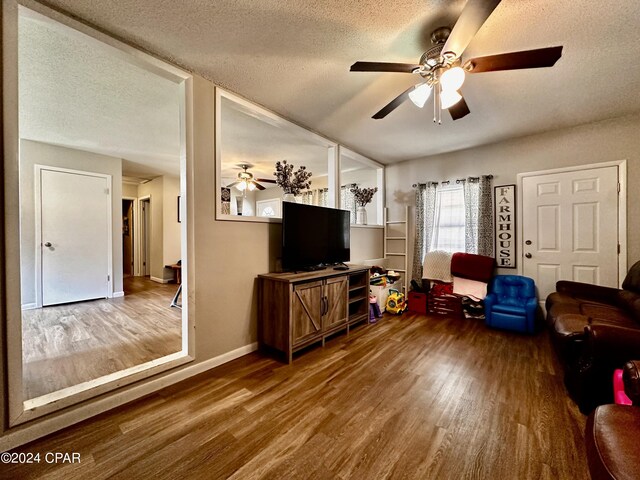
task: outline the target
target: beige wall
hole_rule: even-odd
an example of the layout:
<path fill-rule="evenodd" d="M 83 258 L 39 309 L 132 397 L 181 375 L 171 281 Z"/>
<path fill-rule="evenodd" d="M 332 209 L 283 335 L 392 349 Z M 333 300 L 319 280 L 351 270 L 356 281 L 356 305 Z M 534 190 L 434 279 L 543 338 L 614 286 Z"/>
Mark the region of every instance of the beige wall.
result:
<path fill-rule="evenodd" d="M 122 196 L 125 197 L 133 198 L 137 198 L 138 194 L 138 185 L 129 184 L 127 183 L 123 183 L 122 186 Z"/>
<path fill-rule="evenodd" d="M 21 281 L 22 305 L 35 303 L 35 251 L 36 247 L 35 228 L 35 189 L 34 168 L 36 164 L 111 175 L 112 179 L 112 232 L 114 292 L 121 292 L 123 288 L 122 279 L 121 200 L 122 192 L 121 169 L 122 159 L 23 139 L 20 143 L 20 192 L 21 214 Z"/>
<path fill-rule="evenodd" d="M 163 266 L 176 263 L 181 257 L 181 225 L 177 220 L 177 198 L 180 194 L 180 181 L 179 177 L 171 176 L 164 176 L 163 179 L 163 239 Z M 168 273 L 172 276 L 172 272 L 167 272 L 165 272 L 165 279 Z"/>
<path fill-rule="evenodd" d="M 410 185 L 419 182 L 449 180 L 471 175 L 494 174 L 493 185 L 515 184 L 518 173 L 627 159 L 628 177 L 627 217 L 628 227 L 628 267 L 640 259 L 640 236 L 634 234 L 640 230 L 640 134 L 640 115 L 634 115 L 512 140 L 465 150 L 403 162 L 386 168 L 387 205 L 390 209 L 390 215 L 400 215 L 405 204 L 414 205 L 414 191 Z"/>

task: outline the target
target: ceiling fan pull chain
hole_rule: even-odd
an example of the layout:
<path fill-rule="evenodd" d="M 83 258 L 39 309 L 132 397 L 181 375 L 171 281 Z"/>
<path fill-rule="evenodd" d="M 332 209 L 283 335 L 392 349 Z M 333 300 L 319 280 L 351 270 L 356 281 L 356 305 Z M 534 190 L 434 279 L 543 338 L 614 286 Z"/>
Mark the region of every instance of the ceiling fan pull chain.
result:
<path fill-rule="evenodd" d="M 433 103 L 434 111 L 433 122 L 437 124 L 437 118 L 438 98 L 438 85 L 436 84 L 433 90 L 434 94 L 433 95 Z"/>

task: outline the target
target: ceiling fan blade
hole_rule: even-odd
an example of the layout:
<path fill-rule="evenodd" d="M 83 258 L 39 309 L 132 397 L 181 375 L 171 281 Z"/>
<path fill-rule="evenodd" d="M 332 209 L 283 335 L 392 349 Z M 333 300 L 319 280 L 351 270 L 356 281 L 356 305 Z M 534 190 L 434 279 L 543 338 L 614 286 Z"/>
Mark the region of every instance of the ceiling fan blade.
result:
<path fill-rule="evenodd" d="M 240 183 L 239 181 L 235 181 L 237 182 L 233 182 L 229 184 L 228 184 L 226 188 L 230 188 L 235 186 L 236 185 Z"/>
<path fill-rule="evenodd" d="M 462 118 L 471 112 L 470 111 L 464 97 L 451 107 L 448 110 L 451 116 L 454 121 Z"/>
<path fill-rule="evenodd" d="M 419 68 L 420 66 L 416 64 L 393 63 L 377 62 L 362 62 L 360 61 L 355 63 L 351 66 L 350 71 L 367 72 L 386 72 L 409 73 L 413 73 L 414 70 Z"/>
<path fill-rule="evenodd" d="M 554 65 L 561 56 L 563 48 L 562 46 L 552 47 L 500 54 L 474 58 L 468 60 L 463 67 L 471 73 L 477 73 L 494 71 L 550 67 Z"/>
<path fill-rule="evenodd" d="M 254 181 L 252 181 L 252 182 L 258 190 L 264 190 L 267 188 Z"/>
<path fill-rule="evenodd" d="M 500 0 L 468 0 L 459 18 L 453 28 L 443 48 L 442 53 L 450 52 L 454 54 L 456 58 L 460 56 L 478 31 L 500 2 Z"/>
<path fill-rule="evenodd" d="M 264 183 L 271 183 L 275 184 L 277 180 L 271 179 L 257 178 L 256 181 Z"/>
<path fill-rule="evenodd" d="M 378 112 L 371 117 L 374 119 L 381 119 L 385 117 L 403 103 L 408 97 L 409 92 L 413 91 L 416 86 L 412 85 L 405 91 L 390 102 Z"/>

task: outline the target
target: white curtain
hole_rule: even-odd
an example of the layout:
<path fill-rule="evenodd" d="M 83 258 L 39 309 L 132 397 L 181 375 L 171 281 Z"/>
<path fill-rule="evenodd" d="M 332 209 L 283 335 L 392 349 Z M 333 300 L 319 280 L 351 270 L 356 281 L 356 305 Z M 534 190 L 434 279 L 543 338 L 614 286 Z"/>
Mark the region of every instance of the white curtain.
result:
<path fill-rule="evenodd" d="M 313 205 L 313 191 L 309 190 L 301 193 L 301 202 L 302 204 Z"/>
<path fill-rule="evenodd" d="M 357 185 L 355 184 L 342 185 L 340 191 L 340 207 L 341 209 L 350 211 L 350 223 L 355 225 L 356 219 L 356 206 L 354 194 L 353 194 L 350 189 Z"/>
<path fill-rule="evenodd" d="M 427 182 L 429 183 L 417 185 L 416 192 L 416 233 L 412 266 L 412 278 L 420 281 L 422 277 L 422 273 L 424 256 L 427 252 L 431 244 L 433 235 L 435 214 L 437 182 Z"/>
<path fill-rule="evenodd" d="M 491 176 L 486 176 L 479 177 L 468 177 L 464 183 L 465 213 L 465 252 L 488 256 L 494 256 L 493 241 L 494 241 L 493 224 L 493 213 L 491 191 Z"/>
<path fill-rule="evenodd" d="M 315 191 L 316 195 L 316 205 L 321 206 L 327 206 L 328 204 L 328 188 L 323 188 Z"/>
<path fill-rule="evenodd" d="M 412 268 L 412 278 L 418 280 L 422 279 L 422 268 L 424 256 L 427 252 L 439 249 L 451 252 L 460 251 L 488 256 L 494 256 L 493 245 L 493 211 L 491 189 L 491 175 L 479 177 L 470 177 L 450 186 L 448 181 L 441 185 L 434 182 L 416 185 L 416 230 Z"/>

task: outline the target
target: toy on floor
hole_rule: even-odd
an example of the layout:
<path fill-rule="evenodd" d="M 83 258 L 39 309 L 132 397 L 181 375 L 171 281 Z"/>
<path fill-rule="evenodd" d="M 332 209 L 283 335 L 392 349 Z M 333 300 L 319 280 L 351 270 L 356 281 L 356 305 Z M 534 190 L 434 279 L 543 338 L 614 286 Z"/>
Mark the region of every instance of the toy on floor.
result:
<path fill-rule="evenodd" d="M 405 295 L 397 290 L 391 289 L 389 292 L 389 296 L 387 300 L 386 307 L 386 311 L 392 313 L 397 314 L 401 314 L 407 309 L 407 305 L 405 299 Z"/>
<path fill-rule="evenodd" d="M 382 312 L 381 314 L 380 308 L 377 302 L 377 297 L 374 295 L 369 295 L 369 323 L 376 323 L 378 319 L 382 317 Z"/>

